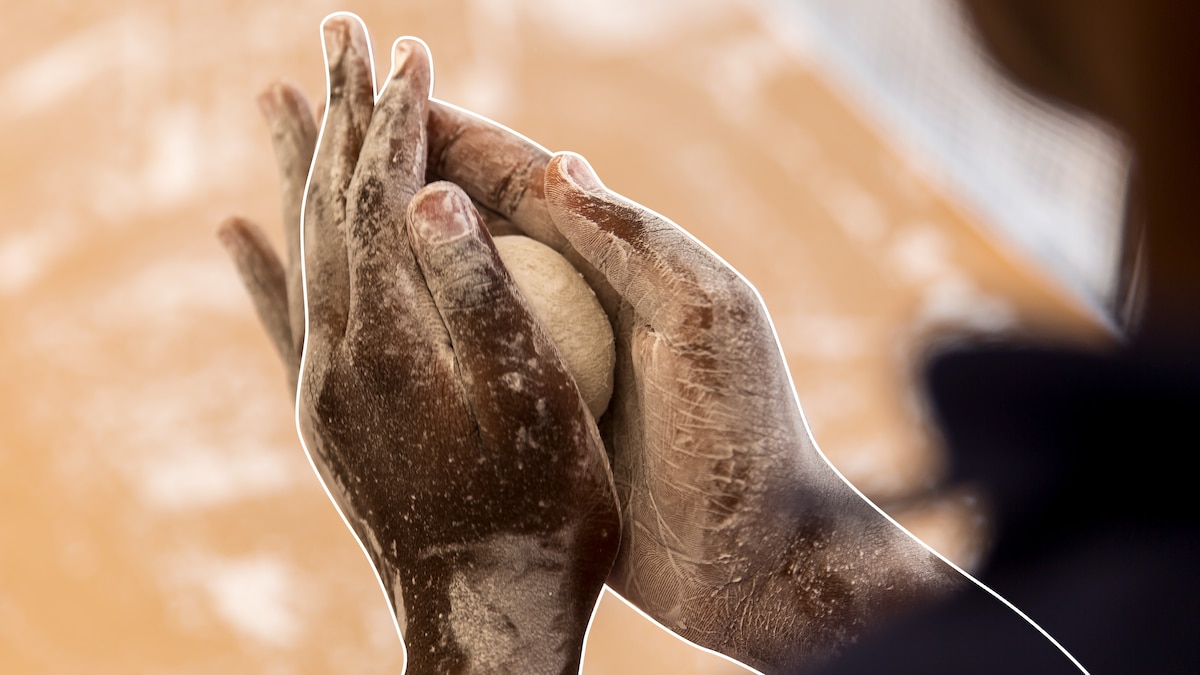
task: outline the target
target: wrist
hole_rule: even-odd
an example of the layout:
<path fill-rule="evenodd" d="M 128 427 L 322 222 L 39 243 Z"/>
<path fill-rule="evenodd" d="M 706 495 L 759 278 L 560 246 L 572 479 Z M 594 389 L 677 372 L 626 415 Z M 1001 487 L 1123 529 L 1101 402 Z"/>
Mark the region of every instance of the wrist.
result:
<path fill-rule="evenodd" d="M 615 590 L 669 629 L 691 641 L 764 671 L 821 661 L 883 619 L 950 590 L 958 579 L 951 569 L 885 519 L 822 463 L 797 476 L 780 470 L 778 482 L 765 491 L 771 498 L 743 500 L 736 515 L 706 532 L 702 546 L 681 550 L 678 538 L 668 538 L 649 528 L 637 529 L 639 536 L 624 541 L 612 583 Z M 672 565 L 652 564 L 666 557 Z"/>
<path fill-rule="evenodd" d="M 543 537 L 505 534 L 493 536 L 483 543 L 421 552 L 416 559 L 399 565 L 391 595 L 408 652 L 407 673 L 577 673 L 588 622 L 604 580 L 581 584 L 576 571 L 578 566 L 568 555 L 569 549 Z"/>

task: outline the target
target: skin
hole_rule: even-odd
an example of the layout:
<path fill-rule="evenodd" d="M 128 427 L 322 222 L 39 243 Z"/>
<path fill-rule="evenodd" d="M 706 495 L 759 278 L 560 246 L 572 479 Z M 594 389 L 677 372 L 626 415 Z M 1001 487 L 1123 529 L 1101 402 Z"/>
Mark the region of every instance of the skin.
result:
<path fill-rule="evenodd" d="M 446 178 L 463 185 L 489 228 L 521 231 L 565 253 L 589 278 L 617 326 L 620 344 L 616 402 L 601 423 L 626 524 L 609 582 L 656 619 L 684 636 L 767 670 L 796 656 L 810 659 L 832 651 L 879 618 L 955 584 L 954 577 L 880 523 L 818 461 L 788 386 L 781 384 L 768 323 L 751 288 L 662 218 L 605 190 L 577 158 L 555 157 L 504 130 L 432 102 L 428 111 L 429 162 L 425 180 Z M 1197 75 L 1196 9 L 1165 2 L 966 0 L 986 45 L 1006 69 L 1033 90 L 1103 116 L 1126 134 L 1136 151 L 1134 231 L 1147 259 L 1146 305 L 1134 346 L 1158 352 L 1193 353 L 1200 331 L 1195 305 L 1200 293 L 1200 230 L 1194 228 L 1200 101 Z M 271 256 L 263 238 L 249 223 L 233 219 L 222 232 L 268 329 L 296 379 L 303 328 L 296 259 L 299 237 L 292 232 L 287 268 Z M 298 224 L 300 197 L 289 162 L 306 168 L 316 132 L 304 133 L 306 109 L 277 94 L 273 128 L 283 170 L 286 224 Z M 484 282 L 501 272 L 492 267 L 475 281 Z M 466 210 L 452 204 L 432 214 Z"/>
<path fill-rule="evenodd" d="M 427 51 L 415 40 L 395 44 L 393 74 L 376 102 L 366 34 L 358 20 L 339 14 L 323 24 L 331 89 L 320 147 L 316 148 L 307 200 L 302 198 L 316 131 L 308 104 L 296 89 L 276 84 L 260 100 L 272 132 L 281 171 L 290 260 L 285 269 L 255 226 L 241 219 L 230 220 L 220 232 L 291 375 L 299 374 L 298 418 L 305 446 L 332 496 L 367 551 L 386 589 L 407 645 L 409 673 L 577 673 L 584 632 L 618 546 L 620 528 L 611 474 L 596 428 L 549 337 L 534 319 L 501 264 L 482 221 L 460 189 L 446 183 L 425 184 L 425 120 L 431 76 Z M 307 324 L 302 269 L 307 280 Z"/>
<path fill-rule="evenodd" d="M 525 673 L 577 667 L 583 627 L 603 580 L 668 629 L 768 673 L 826 659 L 881 621 L 965 584 L 963 577 L 881 515 L 827 465 L 808 432 L 768 316 L 756 291 L 735 271 L 670 221 L 607 190 L 579 155 L 549 153 L 522 137 L 448 105 L 428 100 L 428 60 L 423 50 L 412 50 L 372 111 L 365 41 L 351 22 L 331 20 L 325 28 L 348 33 L 348 48 L 330 47 L 330 107 L 309 190 L 304 230 L 310 324 L 299 395 L 301 429 L 315 464 L 385 580 L 399 579 L 393 599 L 416 672 L 490 671 L 496 659 L 556 645 L 553 667 L 504 664 Z M 618 346 L 613 400 L 597 429 L 583 408 L 552 346 L 517 297 L 491 245 L 482 223 L 491 229 L 521 232 L 558 250 L 585 274 L 613 322 Z M 293 247 L 285 269 L 250 223 L 234 219 L 220 231 L 288 368 L 299 368 L 296 308 L 303 307 L 298 230 L 288 230 Z M 279 84 L 263 95 L 283 177 L 285 218 L 299 216 L 309 108 L 297 91 Z M 507 606 L 518 633 L 467 644 L 443 618 L 453 598 L 490 587 L 496 594 L 466 607 Z M 556 554 L 522 585 L 511 583 L 512 570 L 546 558 L 546 549 Z M 564 615 L 550 626 L 520 625 L 514 617 Z M 523 390 L 503 386 L 505 372 L 520 372 Z M 512 459 L 555 448 L 514 470 Z M 464 473 L 473 460 L 506 456 Z"/>
<path fill-rule="evenodd" d="M 597 275 L 615 328 L 617 355 L 613 402 L 601 422 L 622 507 L 622 543 L 609 585 L 664 626 L 687 639 L 767 672 L 825 659 L 885 618 L 961 586 L 964 578 L 885 519 L 838 477 L 819 453 L 808 432 L 764 306 L 754 289 L 727 265 L 670 221 L 605 189 L 582 157 L 570 154 L 552 155 L 518 136 L 453 108 L 434 106 L 430 115 L 430 170 L 459 184 L 477 201 L 571 259 L 583 259 L 585 275 Z"/>

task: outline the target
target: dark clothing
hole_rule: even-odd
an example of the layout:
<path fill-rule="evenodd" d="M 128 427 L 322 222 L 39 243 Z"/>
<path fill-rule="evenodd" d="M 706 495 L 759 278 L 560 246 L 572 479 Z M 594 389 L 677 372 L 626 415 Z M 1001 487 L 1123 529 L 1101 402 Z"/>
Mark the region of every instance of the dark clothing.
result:
<path fill-rule="evenodd" d="M 953 482 L 979 485 L 991 499 L 997 528 L 995 549 L 978 578 L 1038 623 L 1092 673 L 1200 673 L 1200 521 L 1197 517 L 1195 456 L 1200 453 L 1200 364 L 1128 352 L 1110 356 L 1013 348 L 946 353 L 930 364 L 928 388 L 953 461 Z M 853 647 L 828 669 L 827 673 L 1078 673 L 1074 665 L 1032 627 L 982 590 L 975 589 L 891 625 Z"/>

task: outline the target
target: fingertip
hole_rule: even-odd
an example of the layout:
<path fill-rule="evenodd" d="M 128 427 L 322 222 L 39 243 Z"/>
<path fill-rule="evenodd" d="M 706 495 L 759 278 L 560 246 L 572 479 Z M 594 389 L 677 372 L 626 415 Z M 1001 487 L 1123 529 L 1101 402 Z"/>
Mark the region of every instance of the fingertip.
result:
<path fill-rule="evenodd" d="M 408 221 L 411 229 L 420 241 L 427 244 L 437 244 L 455 240 L 467 236 L 472 230 L 472 224 L 476 217 L 469 197 L 457 186 L 448 182 L 441 181 L 429 185 L 419 191 L 410 204 Z"/>
<path fill-rule="evenodd" d="M 281 96 L 279 90 L 281 86 L 281 82 L 275 81 L 270 84 L 259 93 L 256 99 L 260 112 L 265 119 L 272 121 L 278 117 L 280 107 Z"/>
<path fill-rule="evenodd" d="M 336 13 L 329 16 L 322 22 L 321 29 L 326 58 L 329 65 L 337 63 L 344 52 L 349 38 L 349 21 L 347 15 L 340 13 Z"/>
<path fill-rule="evenodd" d="M 351 12 L 337 12 L 326 17 L 321 26 L 327 68 L 332 71 L 349 65 L 342 58 L 349 52 L 353 52 L 357 58 L 350 60 L 352 64 L 360 59 L 369 61 L 371 57 L 366 25 L 361 18 Z"/>
<path fill-rule="evenodd" d="M 232 256 L 236 256 L 242 249 L 242 242 L 245 238 L 246 225 L 245 220 L 238 216 L 232 215 L 222 220 L 217 226 L 216 235 L 223 248 Z"/>
<path fill-rule="evenodd" d="M 431 72 L 432 57 L 427 44 L 421 39 L 410 36 L 399 37 L 393 44 L 392 53 L 391 80 L 407 75 L 416 75 Z M 418 66 L 424 66 L 423 73 L 413 70 Z"/>
<path fill-rule="evenodd" d="M 218 240 L 242 275 L 248 288 L 253 292 L 257 289 L 283 283 L 283 267 L 264 232 L 254 222 L 236 215 L 225 218 L 219 225 L 216 232 Z"/>
<path fill-rule="evenodd" d="M 396 78 L 406 73 L 414 51 L 410 42 L 403 38 L 399 38 L 393 43 L 392 52 L 391 78 Z"/>
<path fill-rule="evenodd" d="M 600 181 L 585 158 L 573 152 L 561 152 L 555 154 L 547 168 L 545 181 L 545 191 L 550 214 L 558 230 L 589 263 L 596 265 L 594 245 L 604 243 L 593 240 L 596 229 L 608 230 L 614 223 L 604 216 L 613 204 L 612 196 Z"/>
<path fill-rule="evenodd" d="M 577 190 L 587 193 L 603 192 L 605 188 L 588 161 L 579 154 L 572 152 L 560 152 L 553 157 L 549 168 L 553 171 L 563 180 Z"/>
<path fill-rule="evenodd" d="M 231 215 L 222 220 L 218 225 L 216 233 L 219 242 L 231 257 L 240 264 L 246 263 L 254 259 L 272 257 L 271 246 L 266 235 L 260 227 L 252 221 L 237 215 Z"/>
<path fill-rule="evenodd" d="M 432 58 L 426 44 L 418 38 L 407 36 L 396 39 L 392 47 L 392 63 L 390 72 L 379 95 L 381 101 L 388 90 L 393 87 L 404 93 L 406 98 L 414 96 L 421 99 L 421 105 L 427 108 L 432 92 Z"/>
<path fill-rule="evenodd" d="M 266 86 L 258 95 L 256 99 L 261 112 L 269 119 L 277 118 L 285 116 L 296 117 L 302 116 L 309 112 L 311 108 L 306 96 L 298 86 L 279 78 Z"/>

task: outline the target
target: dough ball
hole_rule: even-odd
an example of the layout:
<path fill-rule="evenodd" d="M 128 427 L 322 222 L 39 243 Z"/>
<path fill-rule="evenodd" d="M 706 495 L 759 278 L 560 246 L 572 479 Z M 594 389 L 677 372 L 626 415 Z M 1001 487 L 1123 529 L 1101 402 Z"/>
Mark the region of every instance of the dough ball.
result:
<path fill-rule="evenodd" d="M 535 315 L 548 332 L 564 361 L 593 417 L 598 419 L 607 407 L 612 394 L 615 351 L 613 334 L 607 317 L 594 293 L 576 269 L 563 257 L 551 248 L 525 236 L 511 235 L 494 238 L 494 242 L 502 260 Z"/>

